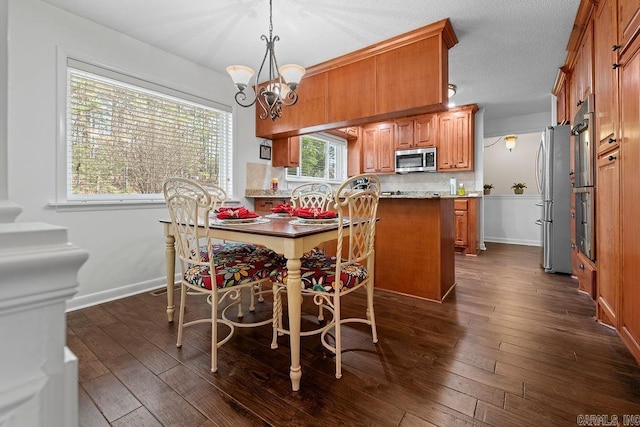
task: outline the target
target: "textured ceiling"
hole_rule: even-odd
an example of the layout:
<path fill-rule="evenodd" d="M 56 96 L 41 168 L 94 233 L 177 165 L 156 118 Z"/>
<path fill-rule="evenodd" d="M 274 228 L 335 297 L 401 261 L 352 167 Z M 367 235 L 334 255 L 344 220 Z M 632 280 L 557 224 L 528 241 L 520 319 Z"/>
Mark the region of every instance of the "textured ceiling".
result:
<path fill-rule="evenodd" d="M 485 120 L 548 111 L 550 107 L 551 91 L 558 69 L 564 62 L 568 40 L 580 0 L 288 0 L 273 0 L 273 33 L 281 38 L 276 44 L 276 55 L 280 64 L 297 63 L 307 67 L 445 18 L 450 19 L 459 41 L 449 52 L 449 81 L 458 86 L 458 93 L 453 99 L 458 105 L 476 103 L 485 110 Z M 48 3 L 177 55 L 221 72 L 230 64 L 243 64 L 258 69 L 266 46 L 259 36 L 268 33 L 268 0 L 41 0 Z"/>

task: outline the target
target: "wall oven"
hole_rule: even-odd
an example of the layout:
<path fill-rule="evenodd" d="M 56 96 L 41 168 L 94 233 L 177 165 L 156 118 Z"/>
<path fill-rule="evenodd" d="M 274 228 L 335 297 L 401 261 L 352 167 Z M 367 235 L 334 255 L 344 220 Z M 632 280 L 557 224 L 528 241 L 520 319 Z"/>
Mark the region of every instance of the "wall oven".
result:
<path fill-rule="evenodd" d="M 576 243 L 580 251 L 591 260 L 595 262 L 596 258 L 595 243 L 595 218 L 594 214 L 595 176 L 595 168 L 594 113 L 593 109 L 594 103 L 593 95 L 588 95 L 576 114 L 571 131 L 573 140 L 574 156 L 574 167 L 575 179 L 573 192 L 575 197 L 576 215 Z"/>
<path fill-rule="evenodd" d="M 595 169 L 594 130 L 594 110 L 593 95 L 589 95 L 578 110 L 574 119 L 574 125 L 571 131 L 574 143 L 574 162 L 575 182 L 574 187 L 593 187 L 595 184 Z"/>
<path fill-rule="evenodd" d="M 595 262 L 595 241 L 594 218 L 594 193 L 595 191 L 593 187 L 582 187 L 574 189 L 576 200 L 576 243 L 580 251 L 591 260 Z"/>
<path fill-rule="evenodd" d="M 396 173 L 423 172 L 435 172 L 437 163 L 436 160 L 436 147 L 429 147 L 427 148 L 405 150 L 399 150 L 395 152 L 395 169 Z"/>

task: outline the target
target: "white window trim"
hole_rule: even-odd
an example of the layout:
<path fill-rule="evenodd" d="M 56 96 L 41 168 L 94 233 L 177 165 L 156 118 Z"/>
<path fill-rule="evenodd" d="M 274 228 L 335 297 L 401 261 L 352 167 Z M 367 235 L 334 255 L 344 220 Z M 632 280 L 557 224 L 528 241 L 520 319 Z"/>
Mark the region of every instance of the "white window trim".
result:
<path fill-rule="evenodd" d="M 335 179 L 322 179 L 305 177 L 289 176 L 285 174 L 285 178 L 287 182 L 295 182 L 300 183 L 316 181 L 321 182 L 325 182 L 329 184 L 340 184 L 347 178 L 347 167 L 348 163 L 347 154 L 347 140 L 343 138 L 324 132 L 317 132 L 312 135 L 317 135 L 325 139 L 344 147 L 344 150 L 342 162 L 342 177 Z M 300 155 L 299 162 L 301 163 L 302 150 L 300 147 Z M 302 140 L 298 143 L 302 144 Z"/>
<path fill-rule="evenodd" d="M 68 51 L 57 45 L 56 78 L 56 120 L 57 124 L 56 143 L 56 167 L 55 176 L 56 184 L 55 201 L 48 203 L 48 207 L 61 211 L 95 210 L 152 208 L 159 208 L 165 206 L 163 194 L 133 195 L 129 196 L 125 195 L 99 195 L 86 199 L 68 199 L 67 192 L 67 69 L 71 60 L 88 66 L 87 71 L 91 72 L 91 68 L 106 76 L 112 72 L 116 81 L 128 76 L 135 84 L 147 82 L 153 91 L 161 87 L 166 95 L 209 106 L 232 114 L 232 139 L 229 145 L 229 156 L 227 161 L 230 165 L 230 178 L 233 178 L 235 164 L 234 159 L 236 120 L 236 115 L 233 107 L 205 98 L 194 95 L 188 90 L 173 84 L 164 84 L 157 79 L 141 75 L 125 68 L 108 65 L 98 59 L 82 53 Z M 237 200 L 237 195 L 230 193 L 228 201 Z M 233 181 L 231 188 L 232 192 L 236 191 L 237 182 Z M 145 84 L 139 86 L 145 88 Z"/>

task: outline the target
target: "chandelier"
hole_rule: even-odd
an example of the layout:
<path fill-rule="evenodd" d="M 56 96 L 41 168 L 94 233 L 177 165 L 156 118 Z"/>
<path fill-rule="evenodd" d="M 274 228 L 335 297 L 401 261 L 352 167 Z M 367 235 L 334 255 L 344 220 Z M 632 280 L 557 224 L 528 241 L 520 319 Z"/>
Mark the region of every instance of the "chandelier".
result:
<path fill-rule="evenodd" d="M 273 121 L 282 116 L 282 106 L 292 106 L 298 101 L 298 95 L 296 90 L 305 71 L 304 67 L 294 64 L 288 64 L 278 68 L 274 47 L 275 42 L 279 40 L 279 36 L 273 36 L 272 11 L 272 0 L 269 0 L 269 37 L 263 34 L 260 39 L 266 41 L 266 50 L 255 81 L 255 91 L 253 100 L 249 101 L 245 92 L 254 73 L 253 69 L 240 65 L 231 65 L 226 69 L 238 89 L 234 99 L 241 107 L 250 107 L 257 102 L 262 109 L 258 117 L 263 120 L 269 118 Z M 267 79 L 264 83 L 260 83 L 261 75 L 265 67 L 268 74 Z"/>

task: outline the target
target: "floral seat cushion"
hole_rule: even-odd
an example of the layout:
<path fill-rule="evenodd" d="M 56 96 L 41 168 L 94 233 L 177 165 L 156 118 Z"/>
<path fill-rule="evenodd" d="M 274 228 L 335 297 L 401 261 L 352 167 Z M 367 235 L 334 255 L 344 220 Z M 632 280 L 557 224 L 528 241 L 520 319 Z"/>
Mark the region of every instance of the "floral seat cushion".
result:
<path fill-rule="evenodd" d="M 313 256 L 301 258 L 301 278 L 303 289 L 316 291 L 334 293 L 336 286 L 336 257 L 322 256 L 316 253 Z M 340 274 L 339 289 L 346 288 L 351 288 L 357 285 L 367 278 L 368 272 L 367 268 L 359 264 L 344 265 Z M 285 265 L 280 265 L 272 274 L 272 280 L 279 283 L 286 285 L 288 271 Z"/>
<path fill-rule="evenodd" d="M 283 263 L 282 258 L 277 255 L 271 250 L 264 248 L 256 248 L 253 252 L 249 253 L 220 252 L 214 254 L 214 262 L 216 266 L 216 275 L 215 279 L 216 285 L 219 289 L 231 287 L 257 280 L 269 278 L 274 270 Z M 184 280 L 192 285 L 212 290 L 212 280 L 209 264 L 193 264 L 188 267 L 184 275 Z"/>
<path fill-rule="evenodd" d="M 258 246 L 251 244 L 232 242 L 221 243 L 212 245 L 213 252 L 216 253 L 244 254 L 250 253 L 256 250 Z M 204 261 L 208 261 L 208 251 L 206 246 L 202 246 L 204 247 L 200 247 L 200 255 Z"/>

